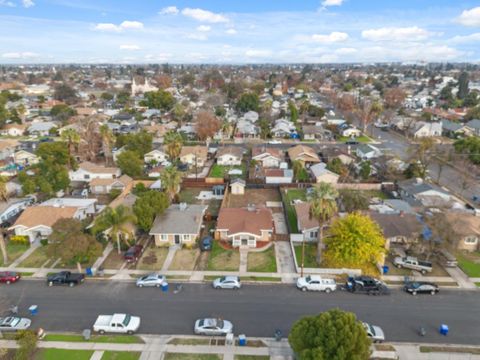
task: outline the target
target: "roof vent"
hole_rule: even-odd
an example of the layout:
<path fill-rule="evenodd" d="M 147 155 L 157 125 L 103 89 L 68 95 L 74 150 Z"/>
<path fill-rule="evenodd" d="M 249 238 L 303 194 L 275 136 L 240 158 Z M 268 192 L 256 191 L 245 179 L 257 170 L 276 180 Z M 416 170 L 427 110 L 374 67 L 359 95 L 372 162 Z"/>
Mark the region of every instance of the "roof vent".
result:
<path fill-rule="evenodd" d="M 247 209 L 248 211 L 253 212 L 257 209 L 256 208 L 255 204 L 251 204 L 251 203 L 247 205 Z"/>

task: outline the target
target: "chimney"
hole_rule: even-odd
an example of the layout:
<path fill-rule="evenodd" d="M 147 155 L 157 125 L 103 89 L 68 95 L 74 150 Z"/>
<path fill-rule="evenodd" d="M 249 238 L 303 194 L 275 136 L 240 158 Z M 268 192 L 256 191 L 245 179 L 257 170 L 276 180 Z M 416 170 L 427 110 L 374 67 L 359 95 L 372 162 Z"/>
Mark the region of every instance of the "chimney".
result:
<path fill-rule="evenodd" d="M 404 211 L 400 211 L 399 215 L 400 217 L 404 217 L 405 214 Z"/>
<path fill-rule="evenodd" d="M 248 204 L 247 206 L 247 210 L 250 212 L 254 212 L 256 209 L 255 204 Z"/>

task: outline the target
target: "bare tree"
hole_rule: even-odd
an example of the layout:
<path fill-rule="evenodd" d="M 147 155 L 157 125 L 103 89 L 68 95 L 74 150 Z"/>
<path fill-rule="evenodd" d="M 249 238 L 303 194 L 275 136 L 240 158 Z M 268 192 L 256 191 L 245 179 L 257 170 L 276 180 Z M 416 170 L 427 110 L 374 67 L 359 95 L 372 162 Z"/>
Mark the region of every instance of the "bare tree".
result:
<path fill-rule="evenodd" d="M 357 104 L 354 110 L 355 114 L 359 117 L 364 133 L 368 132 L 367 131 L 368 125 L 372 122 L 375 117 L 379 115 L 382 111 L 381 105 L 368 99 L 364 98 Z"/>
<path fill-rule="evenodd" d="M 210 112 L 206 111 L 200 111 L 196 117 L 196 129 L 197 135 L 200 140 L 205 140 L 214 136 L 221 127 L 221 123 L 215 116 L 215 115 Z"/>

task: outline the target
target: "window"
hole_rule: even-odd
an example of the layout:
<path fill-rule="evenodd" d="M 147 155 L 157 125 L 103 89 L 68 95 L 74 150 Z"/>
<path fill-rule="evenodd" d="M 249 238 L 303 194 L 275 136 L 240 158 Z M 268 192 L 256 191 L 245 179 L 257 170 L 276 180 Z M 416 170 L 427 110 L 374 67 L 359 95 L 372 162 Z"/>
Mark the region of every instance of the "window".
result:
<path fill-rule="evenodd" d="M 89 179 L 90 178 L 89 174 L 85 174 L 84 177 L 84 179 Z"/>
<path fill-rule="evenodd" d="M 190 234 L 185 234 L 182 236 L 183 240 L 184 241 L 190 241 Z"/>
<path fill-rule="evenodd" d="M 318 231 L 311 231 L 310 234 L 310 238 L 313 239 L 314 239 L 318 237 Z"/>
<path fill-rule="evenodd" d="M 464 240 L 465 244 L 474 245 L 477 243 L 478 239 L 476 236 L 468 236 L 464 238 Z"/>
<path fill-rule="evenodd" d="M 161 234 L 160 236 L 160 240 L 163 241 L 167 241 L 168 239 L 168 238 L 167 234 Z"/>

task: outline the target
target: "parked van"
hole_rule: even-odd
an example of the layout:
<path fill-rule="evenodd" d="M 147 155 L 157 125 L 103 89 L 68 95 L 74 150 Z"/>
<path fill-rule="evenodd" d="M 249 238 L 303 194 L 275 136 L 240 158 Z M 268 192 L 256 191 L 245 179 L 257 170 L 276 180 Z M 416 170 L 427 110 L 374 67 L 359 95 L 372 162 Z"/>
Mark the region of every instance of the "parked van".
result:
<path fill-rule="evenodd" d="M 456 258 L 449 252 L 445 249 L 441 249 L 439 252 L 439 256 L 443 265 L 447 267 L 456 267 L 458 266 L 458 262 Z"/>

